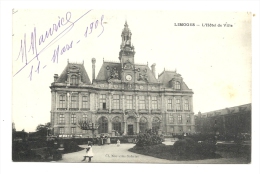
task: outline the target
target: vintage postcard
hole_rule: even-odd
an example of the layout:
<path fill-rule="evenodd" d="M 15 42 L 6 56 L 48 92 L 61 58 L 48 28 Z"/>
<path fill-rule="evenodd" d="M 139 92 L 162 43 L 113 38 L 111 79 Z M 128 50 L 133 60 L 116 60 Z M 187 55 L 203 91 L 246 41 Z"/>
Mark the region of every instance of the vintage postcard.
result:
<path fill-rule="evenodd" d="M 28 162 L 60 163 L 119 163 L 164 164 L 252 164 L 252 77 L 252 21 L 255 14 L 251 11 L 189 11 L 162 9 L 100 9 L 87 8 L 71 9 L 52 8 L 47 9 L 21 8 L 13 8 L 12 13 L 12 163 Z"/>

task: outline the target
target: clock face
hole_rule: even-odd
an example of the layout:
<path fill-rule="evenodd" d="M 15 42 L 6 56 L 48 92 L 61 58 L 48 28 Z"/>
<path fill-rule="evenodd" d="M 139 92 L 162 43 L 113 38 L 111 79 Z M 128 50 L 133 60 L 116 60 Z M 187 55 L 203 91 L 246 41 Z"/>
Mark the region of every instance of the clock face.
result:
<path fill-rule="evenodd" d="M 133 78 L 132 77 L 131 75 L 126 75 L 126 80 L 129 81 Z"/>

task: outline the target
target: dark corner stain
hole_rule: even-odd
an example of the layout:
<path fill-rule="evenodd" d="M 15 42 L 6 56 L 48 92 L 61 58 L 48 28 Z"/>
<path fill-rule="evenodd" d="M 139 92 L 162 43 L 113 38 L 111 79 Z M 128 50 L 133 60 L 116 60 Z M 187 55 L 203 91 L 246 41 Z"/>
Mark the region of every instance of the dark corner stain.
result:
<path fill-rule="evenodd" d="M 253 14 L 253 18 L 255 15 L 256 14 Z"/>

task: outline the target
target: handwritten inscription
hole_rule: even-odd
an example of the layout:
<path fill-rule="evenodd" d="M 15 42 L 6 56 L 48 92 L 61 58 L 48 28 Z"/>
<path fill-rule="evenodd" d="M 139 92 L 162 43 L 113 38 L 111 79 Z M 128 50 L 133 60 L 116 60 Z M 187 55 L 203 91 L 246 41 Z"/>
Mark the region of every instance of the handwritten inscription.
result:
<path fill-rule="evenodd" d="M 62 38 L 66 36 L 66 34 L 70 32 L 78 21 L 79 21 L 89 13 L 93 10 L 89 10 L 74 21 L 72 21 L 72 13 L 68 12 L 62 17 L 58 16 L 58 21 L 54 23 L 42 34 L 38 35 L 37 31 L 37 27 L 34 27 L 31 33 L 29 39 L 29 45 L 27 41 L 27 36 L 25 32 L 23 39 L 20 40 L 20 46 L 18 55 L 15 61 L 21 61 L 23 65 L 14 75 L 13 77 L 17 75 L 27 67 L 33 62 L 34 64 L 30 66 L 29 74 L 28 78 L 32 81 L 33 73 L 40 73 L 40 69 L 46 68 L 47 64 L 42 64 L 41 61 L 40 55 L 52 45 Z M 58 63 L 60 57 L 73 48 L 74 44 L 72 43 L 78 43 L 81 41 L 77 38 L 76 42 L 72 40 L 68 43 L 62 45 L 58 44 L 54 50 L 50 60 L 53 63 Z M 97 36 L 98 38 L 104 31 L 103 21 L 104 19 L 104 15 L 101 15 L 100 19 L 98 19 L 89 23 L 86 28 L 85 33 L 81 34 L 86 37 L 94 32 L 94 28 L 96 30 L 101 28 L 101 31 L 98 31 Z"/>

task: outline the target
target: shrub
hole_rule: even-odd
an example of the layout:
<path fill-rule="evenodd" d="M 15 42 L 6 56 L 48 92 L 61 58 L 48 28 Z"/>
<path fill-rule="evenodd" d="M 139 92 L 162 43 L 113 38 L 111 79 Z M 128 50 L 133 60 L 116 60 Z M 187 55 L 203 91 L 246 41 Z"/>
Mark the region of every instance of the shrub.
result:
<path fill-rule="evenodd" d="M 185 156 L 187 157 L 193 155 L 197 153 L 197 147 L 198 147 L 196 142 L 193 139 L 189 138 L 184 138 L 186 139 L 182 139 L 175 142 L 173 146 L 174 153 L 179 155 L 180 156 Z"/>
<path fill-rule="evenodd" d="M 64 151 L 65 153 L 76 152 L 83 149 L 84 148 L 80 148 L 76 142 L 72 141 L 64 143 Z"/>
<path fill-rule="evenodd" d="M 163 140 L 163 136 L 161 135 L 156 134 L 156 133 L 151 131 L 147 131 L 146 133 L 138 135 L 137 137 L 137 141 L 136 146 L 142 147 L 147 146 L 162 144 Z"/>

